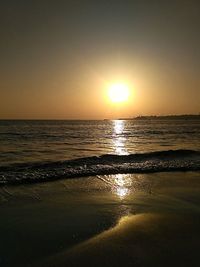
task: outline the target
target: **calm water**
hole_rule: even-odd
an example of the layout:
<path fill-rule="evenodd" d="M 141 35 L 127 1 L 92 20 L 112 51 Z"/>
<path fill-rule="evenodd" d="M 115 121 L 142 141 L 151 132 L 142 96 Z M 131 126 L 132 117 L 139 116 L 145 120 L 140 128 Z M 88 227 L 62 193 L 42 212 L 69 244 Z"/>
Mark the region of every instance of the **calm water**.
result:
<path fill-rule="evenodd" d="M 193 151 L 200 151 L 200 120 L 114 120 L 112 121 L 106 120 L 104 121 L 0 121 L 0 181 L 7 181 L 17 173 L 13 173 L 13 165 L 17 168 L 18 164 L 25 164 L 23 168 L 27 170 L 22 176 L 22 169 L 15 169 L 17 172 L 18 179 L 30 175 L 31 171 L 27 171 L 36 163 L 39 164 L 61 162 L 81 158 L 86 158 L 81 163 L 81 168 L 84 169 L 83 175 L 87 175 L 87 170 L 90 170 L 88 174 L 97 174 L 102 172 L 98 171 L 116 161 L 116 158 L 108 157 L 102 161 L 95 162 L 95 168 L 91 169 L 91 161 L 85 157 L 91 157 L 112 154 L 117 155 L 129 155 L 141 153 L 148 154 L 149 152 L 186 149 Z M 64 170 L 64 166 L 56 166 L 48 165 L 48 172 L 45 177 L 56 176 L 55 171 L 62 167 L 62 172 L 57 173 L 56 175 L 63 175 L 70 172 L 68 168 Z M 122 156 L 123 166 L 120 172 L 126 171 L 124 164 L 128 164 L 134 160 Z M 34 171 L 34 177 L 42 176 L 41 169 Z M 81 175 L 80 168 L 78 173 L 72 169 L 72 176 Z M 149 164 L 152 160 L 152 156 L 147 159 Z M 7 168 L 5 174 L 5 166 L 12 167 L 12 170 Z M 195 155 L 199 162 L 199 155 Z M 137 170 L 144 167 L 137 166 Z M 76 166 L 76 161 L 71 165 Z M 143 166 L 146 161 L 143 158 Z M 77 164 L 80 166 L 80 160 Z M 105 173 L 109 172 L 107 168 Z M 44 171 L 47 172 L 46 166 Z M 115 168 L 114 173 L 118 170 Z M 113 168 L 110 172 L 113 173 Z"/>

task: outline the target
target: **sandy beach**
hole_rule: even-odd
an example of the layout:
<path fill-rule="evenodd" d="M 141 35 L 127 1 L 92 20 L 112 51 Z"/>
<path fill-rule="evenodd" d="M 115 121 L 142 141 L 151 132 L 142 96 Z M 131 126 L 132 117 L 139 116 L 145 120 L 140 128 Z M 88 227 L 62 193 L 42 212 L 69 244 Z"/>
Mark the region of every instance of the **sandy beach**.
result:
<path fill-rule="evenodd" d="M 132 183 L 128 191 L 118 190 L 101 177 L 93 177 L 64 180 L 49 183 L 19 186 L 6 186 L 0 188 L 0 197 L 1 201 L 0 210 L 1 214 L 0 229 L 1 240 L 0 247 L 0 258 L 1 266 L 84 266 L 141 266 L 198 266 L 198 254 L 200 231 L 199 232 L 200 215 L 199 172 L 181 172 L 179 173 L 165 173 L 132 175 L 128 176 Z"/>
<path fill-rule="evenodd" d="M 73 248 L 50 258 L 46 261 L 42 262 L 40 266 L 124 266 L 198 266 L 199 262 L 198 248 L 200 243 L 199 240 L 199 219 L 194 216 L 178 216 L 174 214 L 161 214 L 145 213 L 147 214 L 134 215 L 127 217 L 123 217 L 116 226 Z"/>

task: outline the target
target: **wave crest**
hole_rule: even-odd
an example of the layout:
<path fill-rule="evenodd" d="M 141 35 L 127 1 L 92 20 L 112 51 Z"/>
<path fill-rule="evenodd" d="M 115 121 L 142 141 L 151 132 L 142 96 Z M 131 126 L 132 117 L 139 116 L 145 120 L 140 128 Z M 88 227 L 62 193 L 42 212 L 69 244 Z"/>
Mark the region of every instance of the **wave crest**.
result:
<path fill-rule="evenodd" d="M 107 155 L 80 158 L 72 160 L 51 162 L 47 163 L 42 162 L 34 163 L 12 164 L 14 165 L 0 167 L 0 184 L 16 184 L 37 182 L 54 180 L 64 178 L 69 178 L 96 175 L 104 175 L 122 173 L 148 173 L 169 171 L 167 172 L 176 171 L 200 171 L 200 151 L 188 150 L 169 150 L 167 151 L 159 151 L 147 153 L 123 155 L 119 155 L 105 154 Z"/>

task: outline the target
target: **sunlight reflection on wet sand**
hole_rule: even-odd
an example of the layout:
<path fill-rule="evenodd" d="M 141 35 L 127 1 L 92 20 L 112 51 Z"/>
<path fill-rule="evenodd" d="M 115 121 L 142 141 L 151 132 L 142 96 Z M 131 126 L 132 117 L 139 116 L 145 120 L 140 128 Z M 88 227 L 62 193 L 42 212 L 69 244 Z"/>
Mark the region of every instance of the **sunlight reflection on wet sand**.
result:
<path fill-rule="evenodd" d="M 119 174 L 115 174 L 117 175 L 111 175 L 111 179 L 113 184 L 112 187 L 112 192 L 117 195 L 120 199 L 124 199 L 130 192 L 130 188 L 132 184 L 132 180 L 130 179 L 129 175 Z"/>
<path fill-rule="evenodd" d="M 111 190 L 112 193 L 116 195 L 121 199 L 123 199 L 127 196 L 128 196 L 131 190 L 131 189 L 133 182 L 133 181 L 130 175 L 128 174 L 116 174 L 114 175 L 110 175 L 98 176 L 99 179 L 103 181 L 110 186 Z"/>

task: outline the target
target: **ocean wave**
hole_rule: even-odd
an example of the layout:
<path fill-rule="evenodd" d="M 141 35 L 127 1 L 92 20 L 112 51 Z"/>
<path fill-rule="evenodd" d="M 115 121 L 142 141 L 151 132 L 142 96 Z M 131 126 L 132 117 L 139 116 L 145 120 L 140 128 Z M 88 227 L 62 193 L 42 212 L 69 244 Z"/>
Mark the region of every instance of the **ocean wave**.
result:
<path fill-rule="evenodd" d="M 169 150 L 167 151 L 159 151 L 147 153 L 143 153 L 124 155 L 119 155 L 107 154 L 100 156 L 87 157 L 64 161 L 48 162 L 24 163 L 18 164 L 14 164 L 7 166 L 0 166 L 0 185 L 9 184 L 17 184 L 49 181 L 64 178 L 70 178 L 97 175 L 104 175 L 122 173 L 144 173 L 182 171 L 200 171 L 200 151 L 188 150 Z"/>

